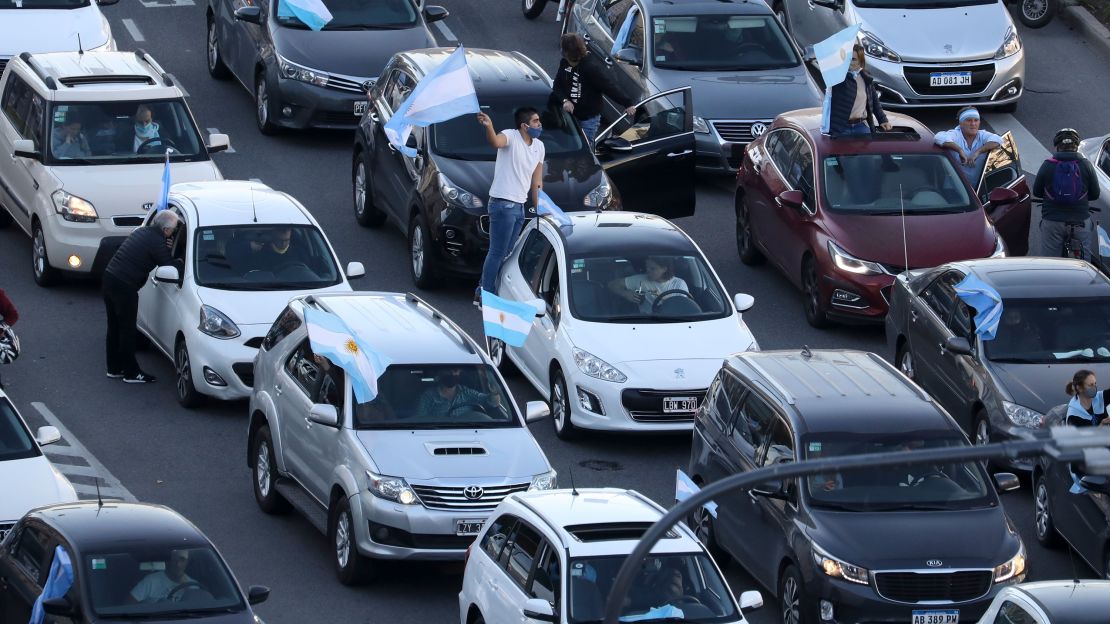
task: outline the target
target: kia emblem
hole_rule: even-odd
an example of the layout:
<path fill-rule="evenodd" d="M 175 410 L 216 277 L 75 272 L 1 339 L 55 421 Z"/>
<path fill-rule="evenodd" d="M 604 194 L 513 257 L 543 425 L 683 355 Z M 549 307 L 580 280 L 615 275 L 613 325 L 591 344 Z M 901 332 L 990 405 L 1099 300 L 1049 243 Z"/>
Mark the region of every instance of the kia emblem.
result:
<path fill-rule="evenodd" d="M 469 500 L 478 500 L 482 498 L 484 494 L 484 489 L 481 487 L 472 485 L 464 488 L 463 493 L 465 497 Z"/>
<path fill-rule="evenodd" d="M 936 559 L 931 559 L 925 562 L 928 567 L 935 568 L 941 567 L 944 563 L 940 560 Z"/>
<path fill-rule="evenodd" d="M 154 208 L 155 203 L 151 202 L 147 202 L 147 203 L 142 204 L 142 209 L 145 211 L 149 211 Z"/>
<path fill-rule="evenodd" d="M 761 122 L 756 122 L 751 125 L 750 132 L 753 138 L 762 136 L 767 130 L 767 126 Z"/>

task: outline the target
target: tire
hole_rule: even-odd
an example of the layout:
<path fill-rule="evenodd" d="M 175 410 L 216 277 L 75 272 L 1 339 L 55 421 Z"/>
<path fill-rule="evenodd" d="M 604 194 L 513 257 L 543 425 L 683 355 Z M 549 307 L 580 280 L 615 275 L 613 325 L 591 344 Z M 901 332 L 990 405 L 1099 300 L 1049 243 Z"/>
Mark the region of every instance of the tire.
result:
<path fill-rule="evenodd" d="M 903 344 L 897 350 L 895 362 L 899 370 L 910 380 L 914 380 L 915 370 L 914 357 L 907 344 Z"/>
<path fill-rule="evenodd" d="M 1036 477 L 1034 485 L 1034 509 L 1035 517 L 1034 528 L 1038 543 L 1047 548 L 1054 548 L 1060 545 L 1061 539 L 1056 529 L 1051 513 L 1045 475 L 1041 474 Z"/>
<path fill-rule="evenodd" d="M 572 440 L 578 436 L 578 429 L 572 422 L 570 399 L 562 370 L 556 366 L 552 372 L 549 393 L 549 405 L 552 417 L 553 426 L 557 437 L 563 440 Z"/>
<path fill-rule="evenodd" d="M 736 242 L 739 259 L 745 265 L 753 266 L 761 264 L 765 261 L 765 257 L 755 246 L 746 200 L 743 195 L 738 195 L 736 202 Z"/>
<path fill-rule="evenodd" d="M 791 564 L 785 567 L 780 578 L 778 595 L 780 602 L 780 609 L 783 624 L 815 624 L 817 615 L 813 612 L 813 605 L 805 597 L 801 577 L 795 566 Z"/>
<path fill-rule="evenodd" d="M 207 66 L 210 76 L 218 80 L 225 80 L 230 77 L 230 72 L 220 54 L 215 22 L 210 15 L 207 20 L 206 54 Z"/>
<path fill-rule="evenodd" d="M 520 372 L 519 368 L 515 364 L 508 356 L 506 352 L 506 345 L 502 340 L 494 338 L 487 338 L 486 342 L 487 346 L 487 353 L 495 366 L 505 378 L 518 376 Z"/>
<path fill-rule="evenodd" d="M 732 562 L 732 556 L 720 546 L 716 539 L 714 521 L 712 516 L 705 507 L 701 507 L 690 514 L 688 521 L 689 526 L 720 568 L 724 569 Z"/>
<path fill-rule="evenodd" d="M 352 169 L 352 182 L 353 202 L 356 221 L 363 227 L 375 228 L 381 226 L 386 221 L 386 214 L 373 205 L 371 182 L 363 153 L 361 151 L 356 154 Z"/>
<path fill-rule="evenodd" d="M 530 20 L 537 18 L 543 11 L 548 0 L 522 0 L 521 6 L 524 17 Z"/>
<path fill-rule="evenodd" d="M 1056 11 L 1056 0 L 1020 0 L 1017 9 L 1019 19 L 1025 26 L 1034 29 L 1043 27 L 1051 21 Z"/>
<path fill-rule="evenodd" d="M 203 404 L 206 397 L 196 389 L 191 361 L 185 340 L 180 338 L 175 345 L 174 354 L 175 386 L 177 400 L 184 408 L 193 409 Z"/>
<path fill-rule="evenodd" d="M 422 215 L 417 213 L 412 220 L 409 233 L 410 271 L 413 282 L 419 289 L 432 289 L 439 285 L 438 273 L 434 258 L 434 254 L 431 250 L 432 242 L 431 234 Z"/>
<path fill-rule="evenodd" d="M 985 412 L 981 410 L 975 414 L 972 442 L 978 446 L 985 445 L 991 443 L 991 431 L 989 418 Z"/>
<path fill-rule="evenodd" d="M 346 496 L 340 496 L 336 501 L 330 517 L 328 537 L 332 546 L 335 568 L 338 580 L 344 585 L 350 586 L 358 585 L 370 579 L 372 569 L 372 560 L 358 552 L 355 537 L 355 527 L 349 504 Z"/>
<path fill-rule="evenodd" d="M 57 284 L 60 279 L 60 271 L 50 265 L 48 253 L 45 243 L 45 237 L 41 227 L 37 221 L 32 224 L 32 265 L 34 281 L 39 287 L 49 287 Z"/>
<path fill-rule="evenodd" d="M 287 500 L 273 487 L 278 475 L 274 457 L 272 437 L 268 425 L 262 425 L 255 434 L 252 450 L 253 466 L 252 470 L 254 495 L 257 505 L 264 513 L 274 515 L 288 512 L 292 508 Z"/>
<path fill-rule="evenodd" d="M 279 128 L 270 121 L 270 109 L 268 91 L 264 74 L 263 72 L 259 72 L 255 82 L 255 100 L 256 124 L 261 134 L 266 135 L 273 135 L 277 133 Z"/>
<path fill-rule="evenodd" d="M 816 272 L 816 264 L 812 258 L 804 262 L 802 278 L 804 297 L 804 306 L 807 322 L 814 328 L 826 328 L 831 325 L 827 313 L 827 307 L 820 293 L 819 278 Z"/>

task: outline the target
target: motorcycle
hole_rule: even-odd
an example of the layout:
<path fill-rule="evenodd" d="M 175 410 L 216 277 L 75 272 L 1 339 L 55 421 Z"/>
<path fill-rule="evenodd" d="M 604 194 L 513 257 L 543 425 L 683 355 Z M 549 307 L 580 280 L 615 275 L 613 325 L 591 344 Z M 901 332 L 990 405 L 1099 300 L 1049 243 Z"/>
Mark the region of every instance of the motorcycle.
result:
<path fill-rule="evenodd" d="M 1048 24 L 1056 13 L 1058 0 L 1006 0 L 1007 3 L 1018 5 L 1018 16 L 1021 22 L 1026 26 L 1030 28 L 1040 28 Z"/>

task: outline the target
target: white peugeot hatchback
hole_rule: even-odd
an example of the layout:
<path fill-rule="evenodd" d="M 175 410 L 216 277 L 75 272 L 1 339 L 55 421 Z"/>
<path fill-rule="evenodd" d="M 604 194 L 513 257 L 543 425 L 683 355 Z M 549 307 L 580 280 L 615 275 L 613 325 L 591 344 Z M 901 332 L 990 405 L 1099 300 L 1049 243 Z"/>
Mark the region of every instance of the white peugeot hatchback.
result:
<path fill-rule="evenodd" d="M 184 225 L 175 234 L 172 251 L 180 266 L 157 267 L 139 293 L 138 329 L 175 364 L 177 399 L 185 407 L 197 407 L 206 395 L 224 399 L 246 398 L 251 394 L 254 358 L 265 334 L 291 298 L 303 292 L 350 292 L 347 279 L 365 275 L 363 264 L 351 261 L 343 274 L 333 249 L 314 218 L 295 198 L 257 182 L 221 181 L 173 185 L 169 198 L 169 209 L 177 213 Z"/>
<path fill-rule="evenodd" d="M 569 438 L 579 428 L 606 430 L 669 431 L 691 430 L 694 416 L 723 358 L 733 353 L 760 348 L 741 317 L 755 302 L 750 295 L 738 294 L 730 300 L 720 280 L 694 241 L 671 221 L 644 213 L 611 212 L 570 215 L 571 225 L 561 226 L 549 216 L 530 221 L 504 264 L 499 279 L 499 295 L 510 300 L 531 302 L 540 297 L 547 305 L 546 313 L 536 318 L 523 347 L 508 347 L 496 338 L 487 342 L 491 357 L 506 374 L 516 367 L 549 400 L 555 429 L 560 438 Z"/>
<path fill-rule="evenodd" d="M 109 22 L 100 10 L 100 6 L 117 4 L 119 0 L 2 0 L 0 4 L 0 72 L 9 59 L 22 52 L 39 53 L 83 50 L 87 52 L 114 51 L 116 47 Z"/>

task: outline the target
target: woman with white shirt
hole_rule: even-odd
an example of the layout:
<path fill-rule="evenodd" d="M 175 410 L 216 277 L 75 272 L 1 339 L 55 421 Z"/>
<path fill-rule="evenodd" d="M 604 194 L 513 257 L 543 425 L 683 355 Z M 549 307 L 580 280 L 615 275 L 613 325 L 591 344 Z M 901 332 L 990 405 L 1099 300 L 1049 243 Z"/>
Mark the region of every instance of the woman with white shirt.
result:
<path fill-rule="evenodd" d="M 667 291 L 678 290 L 688 293 L 689 289 L 685 281 L 675 275 L 675 259 L 670 257 L 653 256 L 646 259 L 644 264 L 645 272 L 626 277 L 612 280 L 608 286 L 611 292 L 638 306 L 641 313 L 650 314 L 659 296 Z"/>

